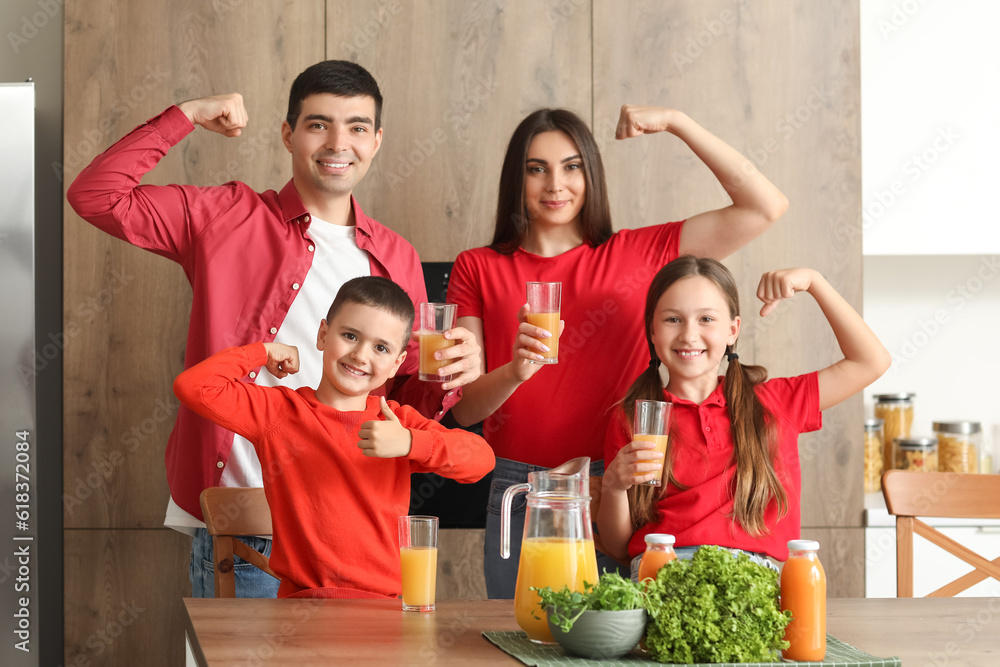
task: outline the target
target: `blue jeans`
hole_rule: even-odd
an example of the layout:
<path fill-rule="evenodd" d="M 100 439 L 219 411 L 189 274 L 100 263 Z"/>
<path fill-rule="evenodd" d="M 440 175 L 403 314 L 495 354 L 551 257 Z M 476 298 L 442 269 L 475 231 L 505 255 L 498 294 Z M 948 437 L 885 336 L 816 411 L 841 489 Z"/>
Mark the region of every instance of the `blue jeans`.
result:
<path fill-rule="evenodd" d="M 214 576 L 213 541 L 205 528 L 198 528 L 193 539 L 189 572 L 192 588 L 192 597 L 214 597 Z M 236 596 L 242 598 L 276 598 L 280 581 L 251 564 L 234 555 L 235 586 Z M 237 538 L 264 555 L 270 557 L 272 540 L 253 536 L 243 536 Z"/>
<path fill-rule="evenodd" d="M 739 553 L 743 553 L 750 557 L 751 561 L 769 568 L 775 571 L 779 571 L 778 567 L 763 553 L 753 552 L 732 548 L 726 548 L 735 555 Z M 690 546 L 686 547 L 677 547 L 673 550 L 679 559 L 690 560 L 693 556 L 700 546 Z M 631 578 L 633 582 L 638 582 L 638 575 L 642 554 L 639 554 L 630 562 Z"/>
<path fill-rule="evenodd" d="M 504 560 L 500 554 L 501 533 L 500 529 L 503 494 L 509 486 L 528 482 L 528 472 L 542 471 L 548 468 L 525 464 L 497 457 L 493 472 L 487 511 L 484 553 L 484 571 L 488 599 L 510 599 L 514 598 L 527 501 L 526 494 L 517 494 L 512 501 L 510 523 L 510 557 Z M 598 572 L 616 571 L 627 577 L 627 571 L 613 559 L 598 551 L 597 556 Z M 591 463 L 590 475 L 599 477 L 604 475 L 603 461 L 595 461 Z"/>

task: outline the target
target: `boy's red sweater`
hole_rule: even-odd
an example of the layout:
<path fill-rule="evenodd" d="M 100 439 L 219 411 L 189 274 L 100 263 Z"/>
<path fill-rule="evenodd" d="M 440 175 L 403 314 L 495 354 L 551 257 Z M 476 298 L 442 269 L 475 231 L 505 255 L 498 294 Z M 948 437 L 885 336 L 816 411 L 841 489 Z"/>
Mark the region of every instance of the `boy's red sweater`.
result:
<path fill-rule="evenodd" d="M 389 400 L 390 408 L 412 435 L 411 451 L 406 458 L 373 458 L 364 456 L 358 446 L 358 431 L 364 422 L 382 419 L 378 397 L 369 396 L 365 411 L 342 412 L 317 401 L 314 390 L 260 387 L 246 380 L 248 371 L 266 364 L 267 354 L 262 342 L 243 347 L 228 348 L 183 372 L 173 385 L 179 399 L 198 414 L 247 438 L 254 446 L 263 468 L 265 493 L 271 510 L 273 526 L 271 567 L 282 579 L 278 597 L 285 597 L 313 589 L 312 594 L 330 597 L 370 597 L 374 594 L 395 597 L 401 592 L 397 518 L 408 513 L 411 472 L 431 472 L 466 483 L 478 481 L 492 469 L 496 459 L 485 440 L 467 431 L 447 429 L 410 408 Z"/>

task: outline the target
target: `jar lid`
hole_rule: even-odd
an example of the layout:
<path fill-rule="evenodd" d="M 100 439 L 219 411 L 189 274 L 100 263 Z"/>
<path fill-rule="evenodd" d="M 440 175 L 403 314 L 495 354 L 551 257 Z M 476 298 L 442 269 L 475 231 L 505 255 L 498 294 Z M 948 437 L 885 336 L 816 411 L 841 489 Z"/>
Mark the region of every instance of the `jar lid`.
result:
<path fill-rule="evenodd" d="M 809 550 L 814 551 L 820 548 L 819 542 L 812 540 L 798 540 L 788 540 L 787 547 L 789 551 L 800 551 Z"/>
<path fill-rule="evenodd" d="M 869 418 L 864 421 L 864 427 L 867 429 L 874 429 L 883 427 L 884 423 L 884 419 L 878 418 Z"/>
<path fill-rule="evenodd" d="M 933 422 L 932 427 L 935 432 L 962 434 L 972 434 L 981 432 L 981 423 L 974 421 L 949 421 L 947 422 Z"/>
<path fill-rule="evenodd" d="M 913 400 L 911 399 L 917 395 L 914 393 L 897 393 L 874 395 L 873 397 L 876 402 L 885 402 L 908 401 Z"/>
<path fill-rule="evenodd" d="M 906 449 L 920 449 L 934 447 L 939 443 L 935 437 L 914 437 L 912 438 L 895 438 L 894 441 L 897 446 Z"/>
<path fill-rule="evenodd" d="M 672 545 L 675 541 L 675 536 L 670 534 L 654 533 L 646 535 L 644 539 L 647 544 L 657 544 Z"/>

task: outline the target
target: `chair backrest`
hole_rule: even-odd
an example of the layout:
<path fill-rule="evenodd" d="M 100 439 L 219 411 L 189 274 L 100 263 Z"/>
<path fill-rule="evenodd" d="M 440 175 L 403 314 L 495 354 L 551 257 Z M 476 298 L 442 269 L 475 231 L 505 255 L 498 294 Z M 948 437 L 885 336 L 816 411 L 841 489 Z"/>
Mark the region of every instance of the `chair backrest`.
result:
<path fill-rule="evenodd" d="M 234 488 L 213 487 L 203 490 L 200 501 L 208 532 L 213 538 L 215 598 L 235 598 L 235 580 L 234 559 L 235 555 L 273 576 L 278 577 L 270 568 L 268 558 L 234 537 L 239 536 L 272 534 L 272 523 L 271 514 L 262 488 Z"/>
<path fill-rule="evenodd" d="M 959 578 L 931 593 L 927 597 L 944 597 L 953 596 L 990 577 L 1000 580 L 1000 557 L 991 562 L 915 517 L 980 518 L 1000 519 L 1000 475 L 896 471 L 887 471 L 883 476 L 882 488 L 889 513 L 896 516 L 897 558 L 897 597 L 913 597 L 913 534 L 917 534 L 974 567 L 974 571 Z"/>

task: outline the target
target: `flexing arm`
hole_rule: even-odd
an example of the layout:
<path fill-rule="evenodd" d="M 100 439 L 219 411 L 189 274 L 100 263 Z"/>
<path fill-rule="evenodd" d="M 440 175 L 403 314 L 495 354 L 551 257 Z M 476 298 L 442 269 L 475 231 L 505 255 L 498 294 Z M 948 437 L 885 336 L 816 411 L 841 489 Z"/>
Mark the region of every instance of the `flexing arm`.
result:
<path fill-rule="evenodd" d="M 252 440 L 263 431 L 274 428 L 287 417 L 267 396 L 280 390 L 241 381 L 252 368 L 266 366 L 273 373 L 280 368 L 283 373 L 296 372 L 298 367 L 297 350 L 293 347 L 275 343 L 258 343 L 245 346 L 228 348 L 183 371 L 174 381 L 174 393 L 183 404 L 201 416 L 220 426 Z"/>
<path fill-rule="evenodd" d="M 722 259 L 741 248 L 768 229 L 788 208 L 788 200 L 749 160 L 723 141 L 706 130 L 682 112 L 667 108 L 624 105 L 621 111 L 616 137 L 620 139 L 666 131 L 680 138 L 713 173 L 732 200 L 731 206 L 690 216 L 684 224 L 680 239 L 680 253 Z"/>
<path fill-rule="evenodd" d="M 228 137 L 235 137 L 241 135 L 241 129 L 247 125 L 248 116 L 242 97 L 238 92 L 185 101 L 179 104 L 178 108 L 185 114 L 192 123 Z"/>
<path fill-rule="evenodd" d="M 860 316 L 820 273 L 812 269 L 796 268 L 769 272 L 763 275 L 758 287 L 757 296 L 765 303 L 760 312 L 762 317 L 771 311 L 781 299 L 792 297 L 796 292 L 807 291 L 812 295 L 827 319 L 836 337 L 844 358 L 818 372 L 820 410 L 824 410 L 841 402 L 870 385 L 888 369 L 892 361 L 890 354 Z"/>
<path fill-rule="evenodd" d="M 482 421 L 499 409 L 521 384 L 528 380 L 543 368 L 543 364 L 531 363 L 530 359 L 540 360 L 546 348 L 539 339 L 548 337 L 549 332 L 527 323 L 525 319 L 528 309 L 526 304 L 517 315 L 520 322 L 511 361 L 489 372 L 485 372 L 485 360 L 481 360 L 481 374 L 476 381 L 464 387 L 462 399 L 452 408 L 452 414 L 458 423 L 466 426 Z M 481 341 L 484 335 L 482 319 L 477 317 L 460 317 L 457 324 L 469 331 Z M 559 335 L 564 327 L 562 321 Z"/>
<path fill-rule="evenodd" d="M 185 102 L 179 107 L 171 107 L 158 116 L 139 126 L 92 161 L 77 177 L 67 191 L 68 202 L 81 217 L 103 231 L 132 244 L 177 261 L 181 260 L 198 234 L 200 220 L 193 213 L 197 210 L 224 210 L 235 195 L 234 188 L 197 188 L 193 186 L 141 186 L 140 182 L 144 175 L 154 168 L 170 149 L 192 131 L 195 123 L 233 137 L 247 120 L 241 96 L 234 94 Z"/>

